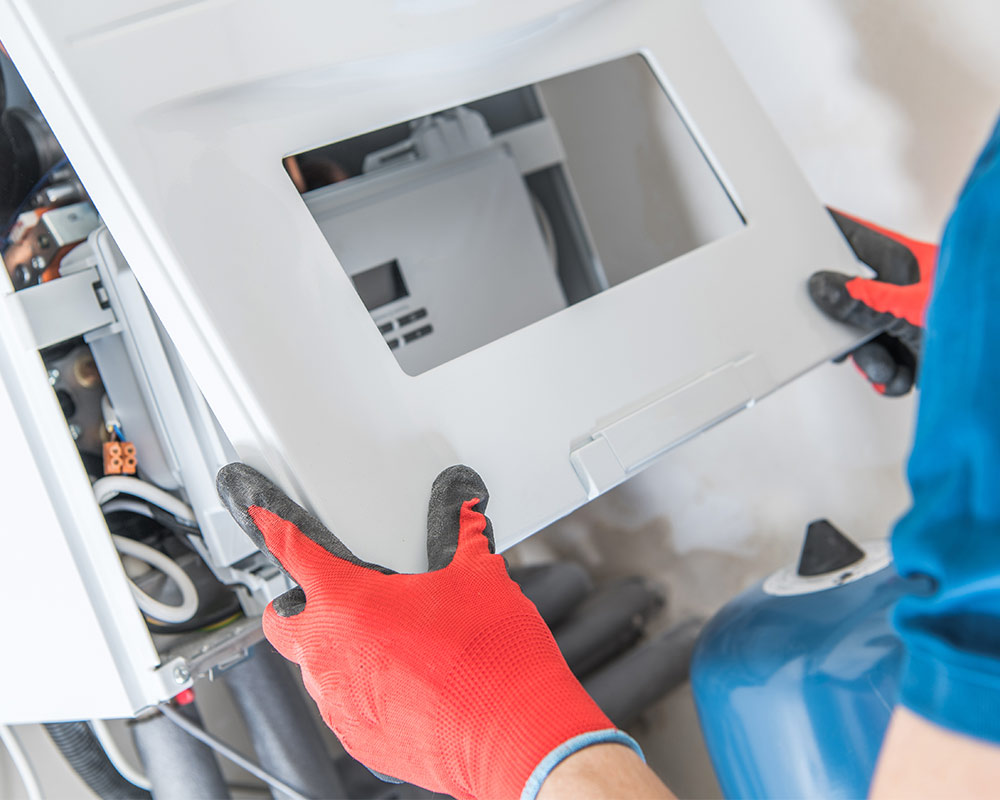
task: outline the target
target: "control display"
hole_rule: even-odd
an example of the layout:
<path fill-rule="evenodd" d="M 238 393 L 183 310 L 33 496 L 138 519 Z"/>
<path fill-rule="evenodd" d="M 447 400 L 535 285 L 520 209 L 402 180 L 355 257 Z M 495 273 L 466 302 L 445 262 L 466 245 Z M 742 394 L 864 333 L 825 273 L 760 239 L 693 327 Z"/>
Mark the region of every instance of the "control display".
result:
<path fill-rule="evenodd" d="M 352 279 L 356 289 L 366 308 L 369 312 L 407 296 L 408 292 L 398 261 L 394 259 L 385 263 L 353 275 Z"/>

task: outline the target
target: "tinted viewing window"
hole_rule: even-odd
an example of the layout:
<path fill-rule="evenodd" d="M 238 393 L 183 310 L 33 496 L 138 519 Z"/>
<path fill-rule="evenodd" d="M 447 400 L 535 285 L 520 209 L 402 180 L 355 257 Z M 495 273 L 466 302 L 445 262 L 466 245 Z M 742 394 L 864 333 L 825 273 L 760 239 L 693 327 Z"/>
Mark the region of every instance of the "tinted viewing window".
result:
<path fill-rule="evenodd" d="M 401 366 L 410 375 L 417 375 L 741 228 L 743 220 L 685 124 L 642 57 L 635 54 L 285 158 L 286 169 Z"/>

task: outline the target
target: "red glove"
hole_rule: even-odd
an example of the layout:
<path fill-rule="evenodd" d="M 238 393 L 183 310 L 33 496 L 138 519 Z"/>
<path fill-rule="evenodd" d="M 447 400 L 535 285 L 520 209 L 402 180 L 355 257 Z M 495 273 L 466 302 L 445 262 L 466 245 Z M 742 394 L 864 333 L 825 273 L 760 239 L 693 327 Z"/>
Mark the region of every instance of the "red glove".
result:
<path fill-rule="evenodd" d="M 489 496 L 478 474 L 464 466 L 444 470 L 432 486 L 428 522 L 429 573 L 400 574 L 360 561 L 326 528 L 259 473 L 239 463 L 221 469 L 217 480 L 220 497 L 249 536 L 301 586 L 273 600 L 262 617 L 265 636 L 281 654 L 301 666 L 304 684 L 347 751 L 373 771 L 460 798 L 534 797 L 545 776 L 561 759 L 587 744 L 612 741 L 638 748 L 624 733 L 617 731 L 571 673 L 535 607 L 508 576 L 503 558 L 495 553 L 492 526 L 483 513 Z"/>
<path fill-rule="evenodd" d="M 859 259 L 876 271 L 877 279 L 858 278 L 827 271 L 815 273 L 809 280 L 809 292 L 815 303 L 829 316 L 867 331 L 883 331 L 851 354 L 857 366 L 879 392 L 891 396 L 907 394 L 915 382 L 928 304 L 938 249 L 936 245 L 914 240 L 862 220 L 831 209 L 831 213 Z"/>

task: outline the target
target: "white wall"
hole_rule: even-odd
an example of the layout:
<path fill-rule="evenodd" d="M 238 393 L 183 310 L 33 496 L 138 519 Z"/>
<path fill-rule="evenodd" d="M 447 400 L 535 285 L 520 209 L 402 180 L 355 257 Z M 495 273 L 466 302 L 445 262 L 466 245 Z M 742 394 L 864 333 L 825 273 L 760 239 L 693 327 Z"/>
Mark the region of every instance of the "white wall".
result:
<path fill-rule="evenodd" d="M 822 201 L 916 236 L 936 240 L 964 177 L 1000 110 L 1000 4 L 992 0 L 755 0 L 702 0 L 705 11 Z M 664 461 L 525 544 L 525 557 L 539 557 L 545 550 L 582 556 L 607 574 L 643 571 L 668 585 L 673 619 L 692 612 L 708 613 L 776 567 L 795 559 L 806 522 L 825 515 L 857 539 L 884 536 L 909 501 L 902 470 L 911 437 L 914 399 L 883 399 L 849 365 L 827 365 L 667 456 Z M 689 693 L 678 692 L 648 715 L 647 723 L 637 731 L 651 763 L 681 796 L 710 796 L 717 791 L 703 750 L 691 730 L 696 724 Z"/>

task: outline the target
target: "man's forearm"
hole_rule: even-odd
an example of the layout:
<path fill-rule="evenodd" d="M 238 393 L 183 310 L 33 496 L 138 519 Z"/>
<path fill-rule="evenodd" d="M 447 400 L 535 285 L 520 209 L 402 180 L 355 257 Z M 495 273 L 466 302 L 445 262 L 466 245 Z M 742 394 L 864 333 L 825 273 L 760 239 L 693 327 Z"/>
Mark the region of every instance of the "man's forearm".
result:
<path fill-rule="evenodd" d="M 545 780 L 537 796 L 537 800 L 605 800 L 609 798 L 634 798 L 638 800 L 673 800 L 675 796 L 633 750 L 623 745 L 609 743 L 590 746 L 574 753 L 555 767 Z"/>
<path fill-rule="evenodd" d="M 900 706 L 893 714 L 878 762 L 870 793 L 873 800 L 883 800 L 956 797 L 967 798 L 996 798 L 1000 781 L 1000 746 L 947 730 Z"/>

